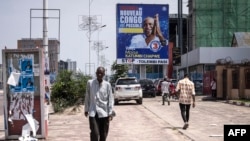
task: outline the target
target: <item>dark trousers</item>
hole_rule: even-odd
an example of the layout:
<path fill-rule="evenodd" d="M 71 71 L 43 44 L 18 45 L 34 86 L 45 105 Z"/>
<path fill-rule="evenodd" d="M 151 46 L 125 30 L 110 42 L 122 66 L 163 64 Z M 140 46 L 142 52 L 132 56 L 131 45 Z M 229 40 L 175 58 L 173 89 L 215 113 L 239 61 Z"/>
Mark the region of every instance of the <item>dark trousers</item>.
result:
<path fill-rule="evenodd" d="M 90 134 L 90 138 L 91 140 L 89 141 L 106 141 L 107 135 L 108 135 L 109 127 L 109 118 L 107 118 L 109 117 L 99 118 L 97 114 L 96 115 L 95 117 L 89 117 L 90 130 L 91 130 Z"/>
<path fill-rule="evenodd" d="M 216 94 L 216 90 L 211 90 L 212 92 L 212 97 L 217 97 Z"/>
<path fill-rule="evenodd" d="M 188 122 L 189 121 L 189 117 L 190 105 L 192 104 L 183 104 L 179 103 L 179 106 L 181 111 L 181 115 L 184 122 Z"/>
<path fill-rule="evenodd" d="M 169 103 L 169 101 L 170 97 L 168 93 L 164 93 L 162 96 L 162 105 L 165 105 L 166 97 Z"/>

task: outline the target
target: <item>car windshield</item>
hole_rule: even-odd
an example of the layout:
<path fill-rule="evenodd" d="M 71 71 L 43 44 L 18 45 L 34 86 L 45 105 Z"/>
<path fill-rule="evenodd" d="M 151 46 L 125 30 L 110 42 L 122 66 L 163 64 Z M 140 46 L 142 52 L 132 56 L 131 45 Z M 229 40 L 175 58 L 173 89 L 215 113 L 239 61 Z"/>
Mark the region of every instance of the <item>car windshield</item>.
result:
<path fill-rule="evenodd" d="M 118 79 L 117 85 L 124 85 L 135 84 L 139 84 L 136 79 L 120 79 L 119 81 Z"/>
<path fill-rule="evenodd" d="M 152 85 L 153 83 L 153 81 L 149 80 L 141 80 L 138 82 L 142 85 L 148 85 L 146 84 Z"/>

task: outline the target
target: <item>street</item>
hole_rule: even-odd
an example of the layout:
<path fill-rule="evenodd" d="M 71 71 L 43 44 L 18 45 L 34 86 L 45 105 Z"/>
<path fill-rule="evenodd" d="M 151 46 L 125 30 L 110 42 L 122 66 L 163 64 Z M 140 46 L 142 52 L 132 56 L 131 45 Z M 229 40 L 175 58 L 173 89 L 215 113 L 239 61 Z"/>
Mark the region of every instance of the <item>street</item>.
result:
<path fill-rule="evenodd" d="M 223 128 L 224 124 L 250 124 L 250 119 L 249 117 L 250 113 L 249 107 L 232 105 L 224 102 L 225 101 L 202 101 L 201 98 L 205 96 L 196 96 L 196 107 L 191 109 L 189 127 L 186 131 L 182 129 L 184 123 L 181 118 L 178 102 L 176 101 L 171 101 L 171 105 L 161 105 L 161 97 L 157 96 L 156 98 L 144 98 L 143 105 L 137 105 L 135 101 L 122 102 L 114 107 L 116 114 L 116 116 L 110 124 L 110 130 L 107 141 L 162 141 L 166 140 L 171 141 L 223 141 Z M 83 141 L 89 140 L 89 133 L 88 118 L 84 117 L 82 110 L 84 106 L 81 106 L 81 112 L 74 113 L 67 111 L 63 114 L 50 114 L 50 120 L 47 141 L 64 141 L 68 140 Z M 1 120 L 3 115 L 1 111 Z M 3 132 L 0 132 L 0 138 Z"/>

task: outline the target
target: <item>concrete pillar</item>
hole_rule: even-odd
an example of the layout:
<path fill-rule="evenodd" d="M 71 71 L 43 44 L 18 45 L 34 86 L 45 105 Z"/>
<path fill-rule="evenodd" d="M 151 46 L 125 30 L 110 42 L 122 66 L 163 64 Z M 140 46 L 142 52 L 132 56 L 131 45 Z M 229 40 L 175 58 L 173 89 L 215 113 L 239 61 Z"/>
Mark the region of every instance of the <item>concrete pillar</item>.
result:
<path fill-rule="evenodd" d="M 140 65 L 140 79 L 145 79 L 146 77 L 146 65 Z"/>

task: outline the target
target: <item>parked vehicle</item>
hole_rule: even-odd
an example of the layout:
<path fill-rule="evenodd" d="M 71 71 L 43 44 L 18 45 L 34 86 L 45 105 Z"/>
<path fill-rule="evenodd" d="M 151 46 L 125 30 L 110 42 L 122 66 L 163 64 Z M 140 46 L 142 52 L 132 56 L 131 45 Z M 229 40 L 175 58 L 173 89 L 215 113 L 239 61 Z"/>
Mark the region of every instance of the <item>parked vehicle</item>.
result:
<path fill-rule="evenodd" d="M 177 85 L 178 81 L 177 79 L 170 79 L 170 81 L 175 87 Z"/>
<path fill-rule="evenodd" d="M 162 79 L 156 79 L 154 82 L 155 89 L 156 93 L 156 95 L 161 95 L 162 91 L 161 93 L 161 82 L 164 80 Z M 170 87 L 170 94 L 171 94 L 175 93 L 175 89 L 178 81 L 176 80 L 178 79 L 170 79 L 171 84 Z"/>
<path fill-rule="evenodd" d="M 116 106 L 119 102 L 120 101 L 124 101 L 135 100 L 138 104 L 142 104 L 143 100 L 142 90 L 141 85 L 135 77 L 125 77 L 123 78 L 119 78 L 116 80 L 114 94 L 114 98 L 115 104 Z"/>
<path fill-rule="evenodd" d="M 164 80 L 162 79 L 156 79 L 154 82 L 154 84 L 156 95 L 160 96 L 161 94 L 161 82 Z"/>
<path fill-rule="evenodd" d="M 156 97 L 154 96 L 156 96 L 155 87 L 153 81 L 149 79 L 140 79 L 139 82 L 141 85 L 142 89 L 143 97 L 148 96 Z"/>

